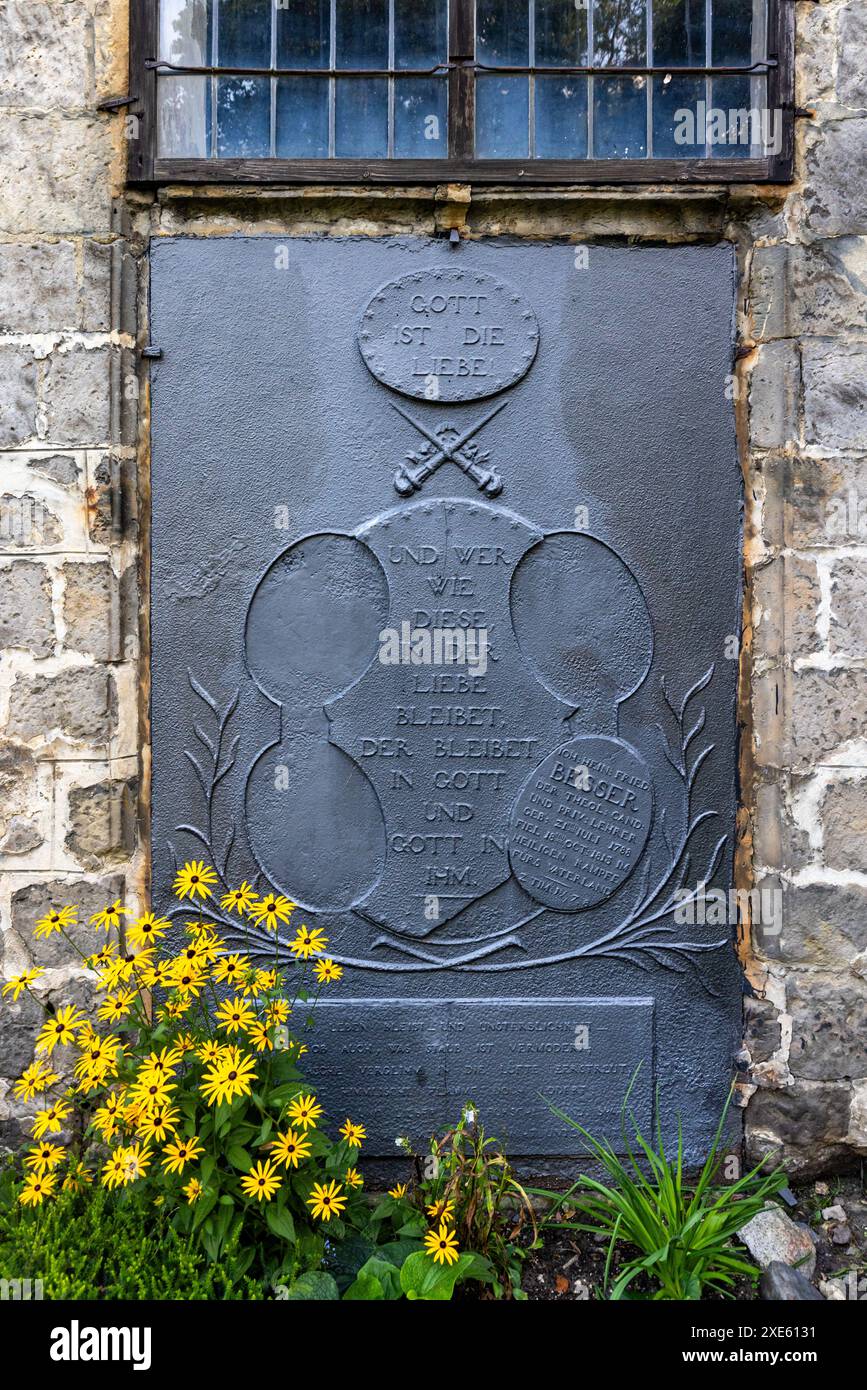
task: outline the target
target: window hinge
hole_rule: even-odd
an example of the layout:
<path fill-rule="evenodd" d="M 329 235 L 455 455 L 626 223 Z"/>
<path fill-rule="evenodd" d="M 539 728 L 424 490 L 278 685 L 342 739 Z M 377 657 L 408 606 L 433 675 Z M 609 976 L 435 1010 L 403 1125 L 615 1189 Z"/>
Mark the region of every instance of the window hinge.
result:
<path fill-rule="evenodd" d="M 127 95 L 109 98 L 97 104 L 96 111 L 114 111 L 130 105 L 139 99 L 136 94 L 129 94 Z"/>

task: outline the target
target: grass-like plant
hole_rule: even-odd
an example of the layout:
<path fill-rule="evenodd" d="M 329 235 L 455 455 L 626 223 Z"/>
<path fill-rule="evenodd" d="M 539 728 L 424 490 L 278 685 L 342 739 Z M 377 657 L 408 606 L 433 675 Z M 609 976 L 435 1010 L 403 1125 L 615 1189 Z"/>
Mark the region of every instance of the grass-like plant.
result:
<path fill-rule="evenodd" d="M 550 1107 L 567 1125 L 580 1133 L 589 1154 L 599 1162 L 607 1181 L 582 1174 L 566 1193 L 533 1191 L 553 1201 L 544 1226 L 606 1234 L 609 1239 L 604 1278 L 612 1301 L 632 1296 L 629 1285 L 643 1273 L 657 1286 L 646 1297 L 655 1300 L 699 1300 L 710 1290 L 730 1297 L 739 1277 L 755 1282 L 759 1272 L 732 1243 L 737 1233 L 786 1183 L 784 1170 L 762 1174 L 761 1164 L 734 1181 L 721 1186 L 718 1180 L 723 1130 L 732 1096 L 730 1092 L 704 1165 L 696 1178 L 690 1180 L 684 1169 L 682 1130 L 679 1118 L 676 1154 L 670 1157 L 664 1146 L 658 1105 L 655 1145 L 643 1135 L 628 1103 L 635 1076 L 620 1111 L 624 1155 L 622 1159 L 607 1140 L 599 1140 L 555 1106 Z M 616 1246 L 631 1246 L 638 1251 L 621 1265 L 612 1285 L 610 1275 Z M 575 1212 L 574 1218 L 560 1219 L 566 1208 Z M 628 1119 L 633 1138 L 626 1133 Z"/>

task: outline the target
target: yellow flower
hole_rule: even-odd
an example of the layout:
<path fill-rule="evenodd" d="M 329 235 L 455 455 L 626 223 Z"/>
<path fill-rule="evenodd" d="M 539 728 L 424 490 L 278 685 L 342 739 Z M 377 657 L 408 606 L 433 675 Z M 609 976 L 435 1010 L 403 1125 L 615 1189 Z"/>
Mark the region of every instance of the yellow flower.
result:
<path fill-rule="evenodd" d="M 2 988 L 2 994 L 12 993 L 13 1001 L 17 1001 L 21 993 L 39 978 L 44 972 L 40 967 L 33 967 L 10 979 Z"/>
<path fill-rule="evenodd" d="M 278 999 L 270 1002 L 266 1007 L 266 1016 L 270 1024 L 279 1026 L 285 1023 L 288 1019 L 292 1010 L 285 999 Z"/>
<path fill-rule="evenodd" d="M 406 1183 L 399 1183 L 393 1188 L 388 1190 L 388 1195 L 397 1200 L 407 1197 L 408 1188 Z"/>
<path fill-rule="evenodd" d="M 99 1020 L 117 1023 L 122 1021 L 129 1015 L 136 997 L 136 991 L 132 990 L 107 995 L 96 1014 Z"/>
<path fill-rule="evenodd" d="M 59 910 L 53 910 L 48 913 L 37 923 L 34 934 L 38 938 L 46 938 L 55 932 L 59 932 L 69 927 L 75 925 L 78 911 L 77 907 L 71 906 L 66 906 Z"/>
<path fill-rule="evenodd" d="M 216 964 L 213 971 L 214 979 L 217 983 L 226 983 L 232 985 L 243 980 L 251 969 L 249 959 L 236 953 L 221 958 Z"/>
<path fill-rule="evenodd" d="M 174 1085 L 164 1078 L 153 1076 L 138 1079 L 130 1089 L 130 1101 L 141 1108 L 143 1113 L 151 1113 L 168 1105 L 170 1101 L 170 1093 L 175 1089 Z"/>
<path fill-rule="evenodd" d="M 302 924 L 299 928 L 293 941 L 289 943 L 289 948 L 296 958 L 306 960 L 313 955 L 319 954 L 327 944 L 327 939 L 319 928 L 311 930 Z"/>
<path fill-rule="evenodd" d="M 215 1039 L 206 1039 L 196 1050 L 197 1057 L 203 1062 L 208 1065 L 212 1065 L 220 1059 L 223 1053 L 223 1048 Z"/>
<path fill-rule="evenodd" d="M 327 983 L 339 981 L 343 973 L 343 968 L 328 957 L 316 962 L 314 969 L 314 973 L 317 979 L 321 983 Z"/>
<path fill-rule="evenodd" d="M 80 1055 L 75 1065 L 75 1075 L 89 1082 L 104 1079 L 110 1071 L 116 1070 L 116 1064 L 120 1041 L 116 1036 L 110 1034 L 102 1037 L 85 1028 L 79 1038 Z"/>
<path fill-rule="evenodd" d="M 62 1190 L 76 1193 L 80 1192 L 92 1183 L 92 1175 L 83 1162 L 79 1162 L 68 1171 L 62 1183 Z"/>
<path fill-rule="evenodd" d="M 110 963 L 117 953 L 117 944 L 108 940 L 100 949 L 100 951 L 92 955 L 87 962 L 90 969 L 97 969 Z"/>
<path fill-rule="evenodd" d="M 56 1174 L 33 1174 L 26 1180 L 19 1194 L 18 1201 L 23 1204 L 35 1206 L 41 1204 L 46 1196 L 53 1195 L 56 1179 Z"/>
<path fill-rule="evenodd" d="M 339 1215 L 346 1204 L 346 1198 L 339 1195 L 342 1189 L 340 1184 L 333 1180 L 329 1183 L 325 1184 L 314 1183 L 311 1194 L 307 1199 L 307 1204 L 311 1207 L 313 1216 L 326 1222 L 330 1220 L 333 1214 Z"/>
<path fill-rule="evenodd" d="M 102 1184 L 110 1189 L 120 1186 L 126 1181 L 125 1170 L 126 1150 L 123 1146 L 119 1146 L 113 1152 L 105 1164 L 102 1171 Z"/>
<path fill-rule="evenodd" d="M 289 1118 L 297 1125 L 303 1127 L 305 1131 L 309 1128 L 316 1128 L 316 1122 L 323 1112 L 321 1107 L 316 1101 L 315 1096 L 311 1095 L 301 1095 L 293 1100 L 288 1107 Z"/>
<path fill-rule="evenodd" d="M 257 1019 L 247 1027 L 247 1035 L 250 1042 L 256 1047 L 257 1051 L 273 1050 L 274 1043 L 270 1033 L 268 1024 Z"/>
<path fill-rule="evenodd" d="M 76 1031 L 80 1026 L 85 1015 L 70 1005 L 65 1008 L 58 1009 L 54 1016 L 46 1021 L 38 1035 L 35 1046 L 36 1052 L 46 1052 L 50 1055 L 56 1045 L 70 1045 L 75 1039 Z"/>
<path fill-rule="evenodd" d="M 283 895 L 268 894 L 253 904 L 250 909 L 250 915 L 258 926 L 265 926 L 267 930 L 276 931 L 280 922 L 288 923 L 291 915 L 296 906 Z"/>
<path fill-rule="evenodd" d="M 246 1031 L 256 1018 L 254 1011 L 241 999 L 237 997 L 230 1001 L 225 1001 L 215 1012 L 215 1017 L 220 1027 L 230 1034 L 235 1033 L 242 1029 Z"/>
<path fill-rule="evenodd" d="M 344 1124 L 339 1131 L 349 1146 L 360 1148 L 362 1140 L 366 1137 L 366 1131 L 365 1126 L 352 1122 L 348 1117 Z"/>
<path fill-rule="evenodd" d="M 220 907 L 229 912 L 236 911 L 240 917 L 251 908 L 256 901 L 256 895 L 251 885 L 244 880 L 239 888 L 230 890 L 220 899 Z"/>
<path fill-rule="evenodd" d="M 128 983 L 133 973 L 133 960 L 120 957 L 109 961 L 99 972 L 99 988 L 109 991 L 113 991 L 120 985 Z"/>
<path fill-rule="evenodd" d="M 143 914 L 129 929 L 127 933 L 128 940 L 135 945 L 150 946 L 163 937 L 170 926 L 169 919 L 162 917 L 157 917 L 152 910 Z"/>
<path fill-rule="evenodd" d="M 201 861 L 189 861 L 178 871 L 174 884 L 175 895 L 182 900 L 188 896 L 193 900 L 197 895 L 203 899 L 212 896 L 212 890 L 211 885 L 218 881 L 218 877 L 214 870 Z"/>
<path fill-rule="evenodd" d="M 18 1098 L 27 1100 L 47 1089 L 60 1080 L 60 1076 L 45 1063 L 40 1060 L 34 1062 L 23 1072 L 21 1078 L 14 1084 L 13 1093 Z"/>
<path fill-rule="evenodd" d="M 265 990 L 276 989 L 278 978 L 276 970 L 272 969 L 257 969 L 256 976 L 260 989 Z"/>
<path fill-rule="evenodd" d="M 26 1166 L 33 1168 L 40 1174 L 52 1170 L 60 1164 L 66 1157 L 66 1149 L 62 1146 L 53 1144 L 47 1141 L 43 1141 L 29 1151 L 24 1160 Z"/>
<path fill-rule="evenodd" d="M 256 1079 L 254 1058 L 241 1053 L 237 1047 L 227 1047 L 218 1062 L 204 1072 L 201 1089 L 208 1105 L 230 1102 L 235 1096 L 249 1094 Z"/>
<path fill-rule="evenodd" d="M 363 1185 L 363 1179 L 361 1175 L 355 1167 L 350 1167 L 344 1175 L 344 1182 L 347 1188 L 361 1188 Z"/>
<path fill-rule="evenodd" d="M 119 929 L 121 924 L 121 917 L 125 915 L 131 915 L 131 910 L 121 906 L 121 900 L 117 899 L 112 905 L 90 917 L 89 922 L 97 927 L 108 931 L 112 928 Z"/>
<path fill-rule="evenodd" d="M 168 1172 L 182 1172 L 186 1164 L 196 1158 L 204 1151 L 196 1135 L 189 1138 L 175 1138 L 171 1143 L 167 1144 L 164 1151 L 163 1166 Z"/>
<path fill-rule="evenodd" d="M 459 1253 L 456 1234 L 442 1222 L 437 1231 L 431 1230 L 424 1236 L 424 1244 L 426 1252 L 432 1256 L 435 1262 L 445 1264 L 451 1264 L 457 1261 Z"/>
<path fill-rule="evenodd" d="M 259 1201 L 270 1200 L 281 1185 L 281 1179 L 270 1159 L 254 1164 L 248 1173 L 240 1177 L 240 1185 L 243 1191 L 250 1197 L 256 1197 Z"/>
<path fill-rule="evenodd" d="M 60 1131 L 63 1120 L 67 1117 L 72 1107 L 62 1100 L 57 1100 L 47 1109 L 38 1110 L 35 1115 L 32 1132 L 34 1138 L 39 1139 L 47 1132 L 56 1133 Z"/>
<path fill-rule="evenodd" d="M 169 1106 L 156 1109 L 149 1114 L 143 1115 L 137 1125 L 137 1133 L 144 1139 L 152 1139 L 159 1143 L 165 1143 L 171 1134 L 177 1130 L 178 1110 Z"/>
<path fill-rule="evenodd" d="M 98 1108 L 94 1114 L 92 1122 L 93 1126 L 102 1136 L 104 1140 L 109 1141 L 126 1117 L 126 1108 L 121 1097 L 113 1092 L 106 1097 L 102 1106 Z"/>
<path fill-rule="evenodd" d="M 178 1035 L 175 1040 L 175 1046 L 182 1056 L 189 1052 L 195 1051 L 197 1046 L 197 1041 L 195 1037 L 192 1033 L 187 1032 Z"/>
<path fill-rule="evenodd" d="M 278 1133 L 277 1139 L 271 1145 L 271 1156 L 274 1162 L 281 1164 L 285 1167 L 298 1167 L 300 1161 L 309 1157 L 311 1153 L 311 1147 L 305 1136 L 290 1128 L 283 1134 Z"/>
<path fill-rule="evenodd" d="M 427 1206 L 427 1213 L 436 1222 L 442 1223 L 447 1222 L 452 1218 L 454 1210 L 454 1202 L 442 1199 Z"/>
<path fill-rule="evenodd" d="M 124 1150 L 124 1182 L 129 1183 L 137 1180 L 145 1175 L 152 1158 L 152 1152 L 147 1148 L 137 1143 Z"/>
<path fill-rule="evenodd" d="M 187 1198 L 188 1204 L 192 1204 L 202 1195 L 202 1185 L 198 1179 L 192 1178 L 182 1190 Z"/>
<path fill-rule="evenodd" d="M 178 991 L 181 995 L 196 998 L 201 992 L 207 982 L 207 971 L 200 962 L 190 962 L 182 958 L 173 962 L 168 972 L 167 979 L 170 986 Z"/>
<path fill-rule="evenodd" d="M 181 1050 L 176 1046 L 171 1047 L 164 1047 L 160 1053 L 152 1051 L 142 1063 L 139 1070 L 138 1077 L 140 1081 L 163 1078 L 168 1079 L 174 1075 L 182 1059 Z"/>

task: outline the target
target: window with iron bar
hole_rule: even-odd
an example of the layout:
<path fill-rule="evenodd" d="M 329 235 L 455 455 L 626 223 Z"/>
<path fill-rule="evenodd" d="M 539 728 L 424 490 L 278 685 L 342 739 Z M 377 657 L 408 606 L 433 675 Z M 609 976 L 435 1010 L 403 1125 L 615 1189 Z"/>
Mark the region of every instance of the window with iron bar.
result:
<path fill-rule="evenodd" d="M 785 181 L 791 178 L 793 141 L 793 0 L 131 0 L 131 69 L 130 176 L 133 181 L 406 183 L 456 181 L 532 184 L 556 183 Z"/>

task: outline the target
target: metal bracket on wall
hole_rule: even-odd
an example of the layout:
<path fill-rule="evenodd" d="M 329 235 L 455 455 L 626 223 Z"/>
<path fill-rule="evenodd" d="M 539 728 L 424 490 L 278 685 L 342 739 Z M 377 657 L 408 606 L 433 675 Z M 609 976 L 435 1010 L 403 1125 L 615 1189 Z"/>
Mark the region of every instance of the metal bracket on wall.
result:
<path fill-rule="evenodd" d="M 162 349 L 149 343 L 142 348 L 140 354 L 143 360 L 157 360 L 162 358 Z"/>

